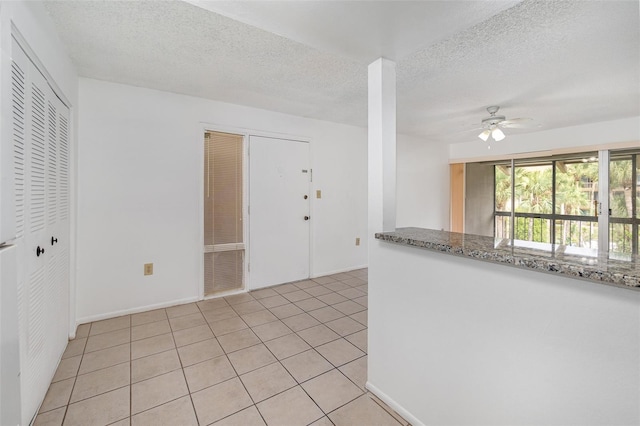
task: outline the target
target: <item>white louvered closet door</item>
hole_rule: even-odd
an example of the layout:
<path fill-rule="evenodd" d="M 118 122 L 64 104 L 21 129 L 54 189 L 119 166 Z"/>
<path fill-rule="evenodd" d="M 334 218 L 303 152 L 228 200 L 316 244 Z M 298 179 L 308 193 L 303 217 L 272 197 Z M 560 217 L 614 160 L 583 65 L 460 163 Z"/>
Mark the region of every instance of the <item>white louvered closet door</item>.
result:
<path fill-rule="evenodd" d="M 13 39 L 11 78 L 12 92 L 14 164 L 18 278 L 18 296 L 22 415 L 22 424 L 29 424 L 45 394 L 67 342 L 69 306 L 69 198 L 69 154 L 68 109 L 57 97 L 45 79 L 18 44 Z"/>

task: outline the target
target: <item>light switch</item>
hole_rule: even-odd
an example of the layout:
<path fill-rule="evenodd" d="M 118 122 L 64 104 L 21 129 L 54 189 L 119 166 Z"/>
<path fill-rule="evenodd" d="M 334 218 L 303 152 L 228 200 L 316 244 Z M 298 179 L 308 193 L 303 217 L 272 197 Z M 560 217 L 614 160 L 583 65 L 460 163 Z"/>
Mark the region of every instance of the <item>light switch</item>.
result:
<path fill-rule="evenodd" d="M 358 237 L 356 237 L 355 245 L 358 246 L 360 245 L 360 238 Z"/>
<path fill-rule="evenodd" d="M 316 190 L 316 198 L 319 199 L 322 197 L 321 190 Z"/>

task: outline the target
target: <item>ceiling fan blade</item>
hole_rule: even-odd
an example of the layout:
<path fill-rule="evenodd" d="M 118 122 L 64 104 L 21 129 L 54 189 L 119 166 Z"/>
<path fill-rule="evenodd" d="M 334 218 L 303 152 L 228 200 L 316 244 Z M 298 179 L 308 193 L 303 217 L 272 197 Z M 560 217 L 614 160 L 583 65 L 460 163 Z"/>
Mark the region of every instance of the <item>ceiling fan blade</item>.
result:
<path fill-rule="evenodd" d="M 470 132 L 483 130 L 485 129 L 481 127 L 478 127 L 474 128 L 470 128 L 452 132 L 452 134 L 457 134 L 468 133 Z"/>
<path fill-rule="evenodd" d="M 516 119 L 511 119 L 500 122 L 499 125 L 504 128 L 531 128 L 536 126 L 531 118 L 514 118 Z"/>

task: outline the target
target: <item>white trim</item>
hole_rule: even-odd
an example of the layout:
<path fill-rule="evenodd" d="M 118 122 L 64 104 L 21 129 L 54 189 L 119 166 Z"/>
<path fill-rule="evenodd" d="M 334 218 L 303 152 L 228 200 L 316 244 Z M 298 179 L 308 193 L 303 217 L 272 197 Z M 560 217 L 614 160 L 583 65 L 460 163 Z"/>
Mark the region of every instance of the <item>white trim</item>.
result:
<path fill-rule="evenodd" d="M 368 268 L 368 264 L 364 264 L 364 265 L 348 267 L 349 268 L 343 268 L 331 271 L 323 272 L 319 274 L 314 274 L 309 278 L 311 279 L 341 273 L 348 272 L 361 269 Z"/>
<path fill-rule="evenodd" d="M 605 149 L 598 152 L 599 182 L 598 183 L 598 210 L 597 214 L 598 236 L 598 253 L 609 253 L 609 207 L 609 199 L 611 191 L 609 186 L 610 178 L 610 151 Z"/>
<path fill-rule="evenodd" d="M 309 137 L 292 134 L 259 130 L 224 125 L 206 122 L 199 123 L 208 131 L 215 131 L 219 132 L 244 135 L 245 136 L 255 136 L 290 140 L 294 140 L 302 142 L 311 142 L 311 138 Z"/>
<path fill-rule="evenodd" d="M 309 226 L 309 253 L 308 270 L 309 278 L 311 278 L 314 273 L 315 245 L 316 225 L 315 204 L 316 200 L 315 184 L 313 180 L 314 160 L 314 145 L 310 139 L 308 145 L 309 149 L 308 154 L 309 176 L 308 188 L 309 194 L 309 213 L 311 218 Z"/>
<path fill-rule="evenodd" d="M 614 150 L 632 148 L 637 148 L 640 141 L 632 141 L 609 143 L 604 143 L 593 145 L 589 145 L 538 151 L 521 152 L 510 154 L 465 158 L 449 158 L 449 164 L 464 163 L 469 163 L 518 159 L 537 157 L 543 157 L 566 154 L 581 153 L 591 151 L 610 150 Z"/>
<path fill-rule="evenodd" d="M 204 136 L 208 129 L 201 123 L 197 138 L 198 166 L 197 182 L 198 188 L 198 204 L 197 219 L 199 236 L 198 241 L 198 246 L 196 252 L 200 253 L 198 261 L 198 276 L 196 293 L 201 301 L 204 297 L 204 256 L 202 252 L 204 245 L 204 160 Z"/>
<path fill-rule="evenodd" d="M 204 253 L 213 253 L 220 252 L 245 250 L 245 243 L 225 243 L 227 244 L 205 245 L 204 248 Z"/>
<path fill-rule="evenodd" d="M 190 297 L 188 298 L 181 299 L 155 304 L 116 311 L 108 313 L 95 315 L 79 318 L 76 323 L 76 327 L 79 325 L 101 320 L 114 318 L 120 316 L 138 313 L 163 308 L 171 307 L 196 302 L 203 299 L 196 297 Z"/>
<path fill-rule="evenodd" d="M 211 295 L 207 296 L 202 300 L 209 300 L 214 299 L 241 294 L 247 293 L 250 291 L 245 288 L 241 289 L 234 289 L 218 293 Z"/>
<path fill-rule="evenodd" d="M 369 381 L 367 381 L 365 387 L 372 393 L 386 404 L 395 411 L 413 426 L 425 426 L 425 424 L 423 423 L 403 407 L 394 400 L 384 393 Z"/>
<path fill-rule="evenodd" d="M 78 172 L 78 124 L 76 106 L 69 106 L 69 202 L 69 302 L 69 315 L 68 322 L 70 331 L 69 338 L 75 339 L 77 326 L 73 327 L 76 323 L 77 307 L 76 301 L 77 297 L 77 242 L 78 238 L 77 234 L 78 212 L 78 186 L 77 182 Z"/>

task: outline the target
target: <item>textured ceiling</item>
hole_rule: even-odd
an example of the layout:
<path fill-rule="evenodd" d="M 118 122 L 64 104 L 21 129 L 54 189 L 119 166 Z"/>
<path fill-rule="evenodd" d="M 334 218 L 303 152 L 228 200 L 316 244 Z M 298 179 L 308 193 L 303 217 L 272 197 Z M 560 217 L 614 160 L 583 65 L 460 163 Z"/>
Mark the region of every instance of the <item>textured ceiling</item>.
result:
<path fill-rule="evenodd" d="M 540 127 L 510 132 L 527 132 L 640 115 L 640 14 L 637 1 L 420 2 L 374 2 L 279 2 L 222 2 L 218 5 L 196 0 L 192 2 L 218 13 L 184 2 L 146 2 L 58 1 L 45 4 L 81 76 L 174 92 L 347 124 L 366 126 L 367 109 L 367 63 L 380 52 L 397 59 L 398 89 L 398 132 L 427 136 L 429 141 L 445 143 L 465 142 L 477 138 L 473 128 L 478 126 L 488 105 L 499 104 L 507 117 L 532 117 Z M 328 23 L 326 33 L 318 23 Z"/>
<path fill-rule="evenodd" d="M 185 0 L 203 8 L 301 43 L 322 51 L 330 52 L 368 64 L 381 57 L 397 61 L 427 46 L 483 21 L 516 4 L 522 0 L 394 1 L 235 1 Z"/>
<path fill-rule="evenodd" d="M 500 112 L 508 117 L 531 117 L 539 127 L 527 130 L 510 129 L 509 133 L 528 132 L 616 119 L 640 115 L 640 19 L 638 2 L 600 1 L 527 1 L 503 12 L 485 22 L 437 43 L 398 63 L 398 127 L 409 133 L 425 135 L 432 140 L 459 142 L 474 140 L 478 132 L 451 134 L 448 130 L 476 128 L 481 118 L 488 115 L 484 108 L 491 105 L 501 105 Z"/>

